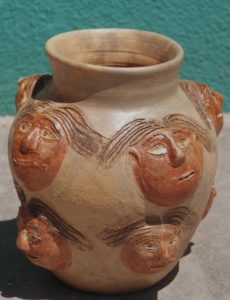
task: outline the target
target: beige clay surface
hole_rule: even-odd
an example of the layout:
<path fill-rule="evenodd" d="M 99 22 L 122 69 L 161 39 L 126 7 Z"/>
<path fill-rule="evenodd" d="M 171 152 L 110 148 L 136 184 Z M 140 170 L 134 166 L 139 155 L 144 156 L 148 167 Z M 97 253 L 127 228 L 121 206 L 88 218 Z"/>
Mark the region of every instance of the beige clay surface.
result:
<path fill-rule="evenodd" d="M 190 241 L 200 222 L 207 213 L 215 196 L 216 138 L 222 127 L 222 96 L 203 84 L 183 81 L 178 82 L 179 65 L 183 57 L 183 49 L 172 40 L 157 34 L 139 31 L 102 29 L 98 30 L 86 30 L 58 35 L 47 42 L 46 47 L 50 61 L 53 77 L 36 75 L 20 79 L 16 101 L 18 114 L 12 127 L 9 140 L 9 159 L 14 182 L 21 204 L 18 216 L 18 231 L 17 245 L 34 264 L 48 269 L 69 285 L 87 291 L 117 293 L 140 290 L 158 282 L 169 273 L 175 275 L 179 258 L 191 251 L 192 245 Z"/>
<path fill-rule="evenodd" d="M 208 216 L 200 225 L 190 244 L 185 256 L 181 259 L 179 263 L 168 276 L 155 286 L 143 291 L 131 294 L 120 296 L 98 295 L 74 290 L 66 286 L 57 279 L 52 273 L 31 264 L 16 247 L 15 243 L 17 232 L 15 217 L 17 213 L 19 202 L 13 184 L 8 165 L 7 150 L 7 138 L 10 125 L 13 119 L 12 117 L 0 117 L 0 199 L 1 203 L 0 216 L 0 246 L 1 250 L 0 255 L 0 288 L 1 294 L 0 299 L 61 299 L 94 300 L 98 299 L 113 300 L 123 299 L 132 300 L 136 299 L 151 300 L 157 299 L 162 300 L 182 300 L 186 299 L 191 300 L 195 299 L 200 300 L 206 299 L 211 300 L 228 300 L 230 296 L 229 277 L 230 279 L 230 266 L 229 253 L 230 241 L 228 237 L 228 233 L 230 229 L 229 216 L 230 207 L 229 200 L 229 178 L 230 168 L 229 143 L 230 115 L 225 113 L 225 126 L 218 139 L 218 152 L 219 156 L 216 180 L 217 194 L 211 210 Z"/>

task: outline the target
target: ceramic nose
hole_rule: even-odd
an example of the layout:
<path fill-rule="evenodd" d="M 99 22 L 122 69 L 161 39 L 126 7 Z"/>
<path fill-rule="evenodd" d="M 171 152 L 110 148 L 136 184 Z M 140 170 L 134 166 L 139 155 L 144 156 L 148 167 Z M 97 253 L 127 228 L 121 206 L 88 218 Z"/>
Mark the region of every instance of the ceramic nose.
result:
<path fill-rule="evenodd" d="M 173 261 L 173 260 L 170 256 L 169 249 L 168 251 L 168 246 L 166 242 L 165 242 L 161 243 L 161 245 L 163 250 L 164 262 L 170 263 L 169 262 Z"/>
<path fill-rule="evenodd" d="M 33 152 L 37 149 L 39 139 L 39 135 L 38 130 L 35 129 L 24 139 L 20 145 L 19 150 L 22 154 L 27 154 Z"/>
<path fill-rule="evenodd" d="M 28 239 L 27 232 L 24 228 L 23 230 L 21 230 L 18 236 L 16 243 L 17 246 L 20 250 L 25 252 L 30 250 L 29 242 Z"/>
<path fill-rule="evenodd" d="M 184 153 L 181 149 L 181 148 L 177 146 L 175 142 L 172 140 L 170 140 L 170 144 L 169 155 L 170 163 L 173 168 L 176 168 L 180 166 L 184 163 L 185 159 L 185 157 Z"/>

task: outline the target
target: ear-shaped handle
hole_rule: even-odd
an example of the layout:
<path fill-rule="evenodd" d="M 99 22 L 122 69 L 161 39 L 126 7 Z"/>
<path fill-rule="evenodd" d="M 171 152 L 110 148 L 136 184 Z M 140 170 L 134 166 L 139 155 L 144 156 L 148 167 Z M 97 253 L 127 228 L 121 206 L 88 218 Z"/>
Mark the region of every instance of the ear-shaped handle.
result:
<path fill-rule="evenodd" d="M 205 122 L 209 126 L 207 122 L 207 116 L 210 118 L 215 128 L 217 136 L 222 129 L 223 125 L 223 116 L 222 112 L 223 100 L 223 96 L 218 92 L 213 90 L 206 84 L 197 81 L 185 80 L 180 80 L 180 86 L 187 95 L 197 110 L 201 117 Z"/>
<path fill-rule="evenodd" d="M 41 76 L 41 74 L 34 74 L 36 75 L 27 76 L 23 77 L 18 80 L 18 88 L 15 99 L 16 108 L 17 112 L 31 97 L 33 89 L 37 81 Z"/>
<path fill-rule="evenodd" d="M 216 100 L 221 108 L 222 108 L 224 100 L 223 101 L 223 96 L 220 92 L 216 91 L 213 92 L 213 93 L 216 99 Z"/>
<path fill-rule="evenodd" d="M 223 112 L 222 114 L 223 99 L 223 95 L 220 93 L 216 91 L 213 92 L 214 99 L 214 103 L 216 114 L 216 127 L 215 125 L 217 136 L 220 133 L 223 127 L 224 121 Z"/>
<path fill-rule="evenodd" d="M 27 77 L 23 77 L 18 80 L 18 88 L 15 99 L 16 108 L 17 112 L 23 105 L 27 100 L 27 95 L 26 91 L 27 91 L 26 87 L 27 87 L 30 76 L 25 76 Z"/>
<path fill-rule="evenodd" d="M 222 110 L 223 102 L 223 98 L 222 94 L 217 91 L 212 90 L 208 85 L 198 82 L 196 82 L 197 85 L 202 95 L 206 106 L 210 116 L 212 119 L 216 132 L 218 136 L 223 127 L 223 117 Z"/>

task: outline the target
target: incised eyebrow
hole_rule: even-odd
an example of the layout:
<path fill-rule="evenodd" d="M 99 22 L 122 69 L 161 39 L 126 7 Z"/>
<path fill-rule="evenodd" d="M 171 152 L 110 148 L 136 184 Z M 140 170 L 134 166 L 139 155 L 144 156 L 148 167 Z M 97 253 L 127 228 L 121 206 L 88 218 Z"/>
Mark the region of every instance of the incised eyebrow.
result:
<path fill-rule="evenodd" d="M 53 130 L 58 134 L 60 134 L 60 131 L 56 128 L 55 123 L 51 120 L 47 118 L 43 117 L 43 118 L 40 119 L 43 120 L 44 120 L 49 122 Z"/>
<path fill-rule="evenodd" d="M 157 139 L 158 137 L 162 137 L 158 140 L 162 140 L 168 138 L 162 133 L 156 133 L 158 134 L 154 134 L 149 137 L 144 143 L 143 145 L 144 145 L 150 141 L 148 140 Z"/>
<path fill-rule="evenodd" d="M 34 118 L 31 114 L 27 113 L 22 115 L 21 115 L 19 119 L 18 118 L 18 122 L 25 121 L 23 119 L 25 118 L 34 119 Z"/>

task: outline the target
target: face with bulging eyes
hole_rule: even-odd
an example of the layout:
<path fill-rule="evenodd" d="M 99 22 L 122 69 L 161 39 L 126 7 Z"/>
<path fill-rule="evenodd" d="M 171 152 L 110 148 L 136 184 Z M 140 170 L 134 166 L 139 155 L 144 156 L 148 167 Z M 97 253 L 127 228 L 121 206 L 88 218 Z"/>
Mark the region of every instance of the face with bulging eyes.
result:
<path fill-rule="evenodd" d="M 171 128 L 162 128 L 153 131 L 152 135 L 149 135 L 134 146 L 130 148 L 129 153 L 132 159 L 135 176 L 138 183 L 146 199 L 151 202 L 166 207 L 172 207 L 183 203 L 196 189 L 201 178 L 203 158 L 202 145 L 200 141 L 195 134 L 184 128 L 176 126 Z"/>
<path fill-rule="evenodd" d="M 53 230 L 52 226 L 48 222 L 45 217 L 41 217 L 33 218 L 26 209 L 25 207 L 21 207 L 19 211 L 18 218 L 18 226 L 19 232 L 17 240 L 17 246 L 26 256 L 32 263 L 50 270 L 54 270 L 63 269 L 67 267 L 71 264 L 71 250 L 66 239 Z"/>
<path fill-rule="evenodd" d="M 55 123 L 49 118 L 47 116 L 37 112 L 31 115 L 26 115 L 20 118 L 16 123 L 13 138 L 11 156 L 14 170 L 19 178 L 25 185 L 29 189 L 33 191 L 40 190 L 49 185 L 55 176 L 64 158 L 67 148 L 68 143 L 61 130 L 60 124 Z"/>
<path fill-rule="evenodd" d="M 165 269 L 170 263 L 174 262 L 178 258 L 180 247 L 180 241 L 182 234 L 180 227 L 175 225 L 169 224 L 161 224 L 163 225 L 145 226 L 136 230 L 127 241 L 124 245 L 121 251 L 121 259 L 125 266 L 134 271 L 142 273 L 151 274 L 157 273 Z"/>

